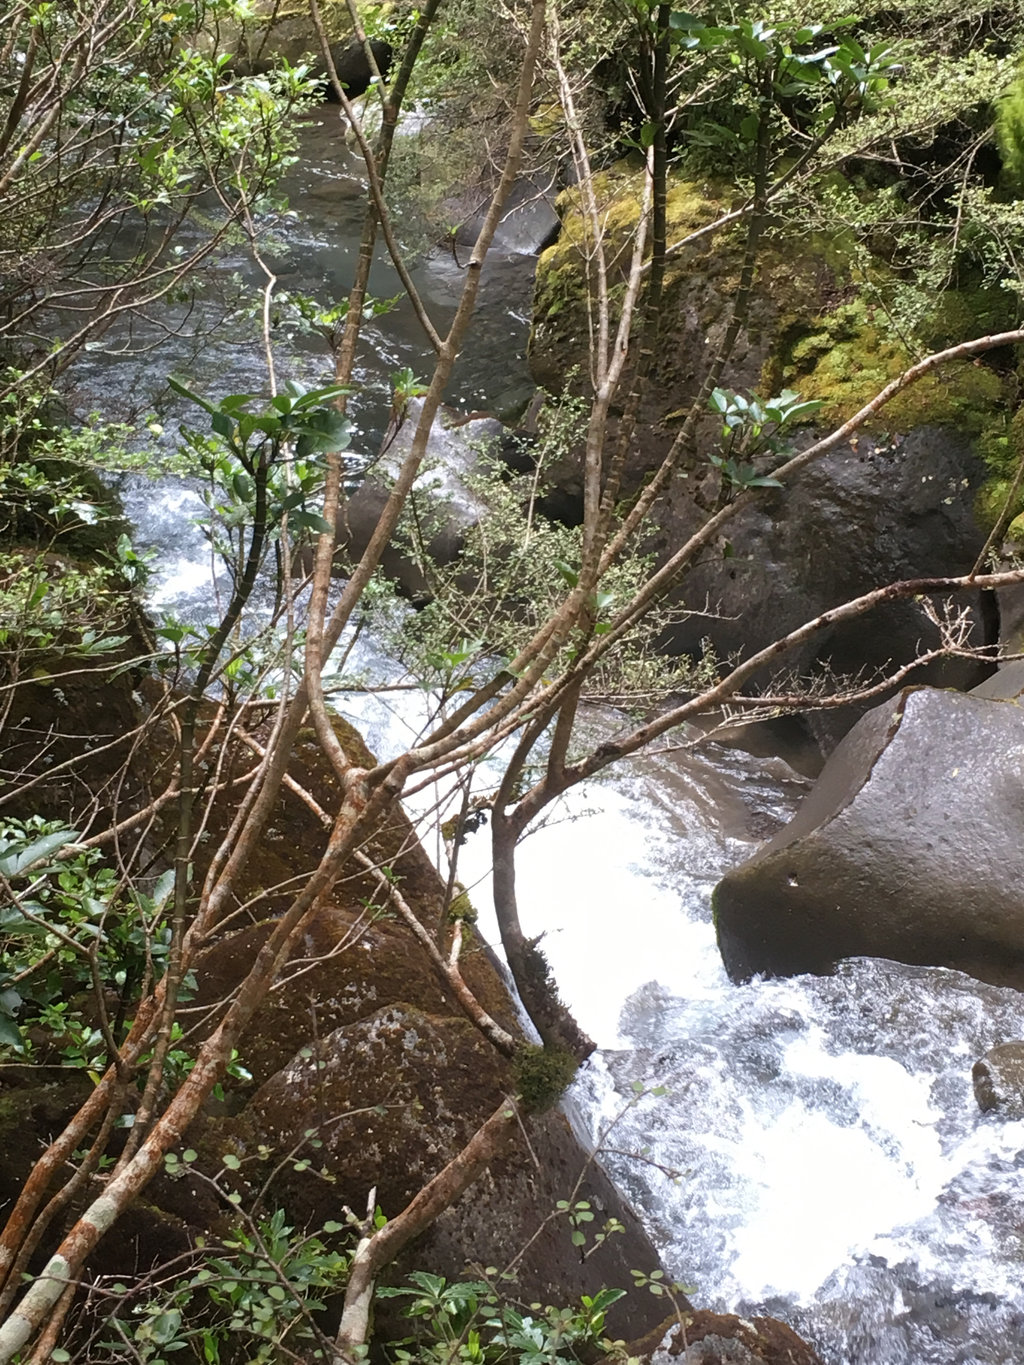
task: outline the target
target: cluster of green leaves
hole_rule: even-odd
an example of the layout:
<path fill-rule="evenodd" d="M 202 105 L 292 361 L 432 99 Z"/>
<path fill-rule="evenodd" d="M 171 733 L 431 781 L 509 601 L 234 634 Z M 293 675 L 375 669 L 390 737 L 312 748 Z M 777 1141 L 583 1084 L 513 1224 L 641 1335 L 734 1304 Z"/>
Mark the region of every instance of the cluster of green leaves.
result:
<path fill-rule="evenodd" d="M 1009 182 L 1019 191 L 1024 189 L 1024 73 L 1018 73 L 1012 84 L 996 105 L 995 132 L 1005 174 Z"/>
<path fill-rule="evenodd" d="M 173 873 L 166 873 L 146 892 L 126 887 L 98 850 L 77 846 L 77 831 L 35 815 L 26 820 L 7 820 L 0 824 L 0 873 L 16 895 L 0 909 L 0 959 L 4 963 L 0 986 L 0 1046 L 24 1057 L 52 1058 L 62 1064 L 94 1071 L 105 1064 L 106 1046 L 96 1023 L 92 994 L 96 982 L 114 998 L 129 1003 L 146 977 L 152 981 L 164 973 L 171 933 L 163 913 L 173 886 Z"/>
<path fill-rule="evenodd" d="M 855 22 L 849 18 L 837 20 L 827 27 L 821 24 L 784 25 L 760 19 L 742 18 L 732 25 L 713 25 L 690 13 L 674 11 L 669 16 L 669 35 L 673 46 L 681 52 L 711 54 L 716 65 L 735 77 L 732 93 L 740 95 L 737 118 L 712 124 L 719 146 L 728 149 L 730 138 L 737 139 L 740 147 L 754 144 L 765 112 L 765 100 L 769 93 L 777 108 L 775 118 L 781 122 L 781 105 L 787 101 L 789 122 L 798 117 L 805 132 L 817 132 L 864 108 L 865 103 L 884 101 L 893 74 L 899 69 L 898 55 L 892 44 L 884 40 L 865 46 L 846 30 Z M 701 79 L 707 79 L 707 69 L 701 65 Z"/>
<path fill-rule="evenodd" d="M 972 0 L 955 10 L 924 0 L 897 9 L 876 3 L 852 16 L 830 0 L 776 0 L 770 11 L 724 23 L 659 6 L 652 0 L 633 0 L 641 52 L 661 40 L 669 50 L 669 125 L 675 163 L 684 175 L 728 179 L 750 191 L 757 146 L 767 156 L 769 184 L 791 177 L 784 192 L 773 197 L 770 233 L 786 250 L 795 236 L 825 255 L 842 279 L 853 281 L 879 308 L 879 324 L 912 354 L 950 344 L 970 330 L 991 330 L 987 316 L 973 329 L 969 318 L 948 319 L 936 305 L 948 289 L 1023 291 L 1024 237 L 1019 203 L 1022 32 L 1019 0 L 993 8 Z M 1015 326 L 1015 299 L 1006 299 L 999 326 Z M 655 139 L 649 112 L 636 140 L 647 146 Z M 999 179 L 992 147 L 993 114 L 1004 174 Z M 827 155 L 810 155 L 818 141 L 827 138 Z M 991 313 L 991 299 L 980 299 L 975 307 Z"/>
<path fill-rule="evenodd" d="M 297 292 L 281 291 L 275 295 L 274 326 L 283 328 L 286 335 L 310 335 L 320 337 L 327 345 L 332 354 L 336 352 L 341 342 L 348 316 L 348 299 L 326 305 L 311 296 Z M 392 312 L 401 299 L 401 294 L 390 298 L 367 297 L 362 309 L 362 320 L 369 323 Z"/>
<path fill-rule="evenodd" d="M 713 392 L 709 400 L 710 409 L 721 417 L 723 448 L 720 453 L 711 453 L 708 458 L 729 484 L 740 490 L 756 488 L 778 488 L 783 485 L 764 469 L 765 456 L 777 464 L 793 451 L 791 429 L 810 420 L 823 406 L 820 400 L 801 401 L 798 392 L 786 389 L 773 399 L 761 400 L 755 395 L 748 396 L 718 387 Z"/>
<path fill-rule="evenodd" d="M 316 1331 L 311 1315 L 325 1307 L 325 1297 L 342 1287 L 349 1265 L 347 1256 L 323 1239 L 341 1231 L 342 1225 L 328 1222 L 319 1233 L 298 1234 L 279 1209 L 263 1217 L 245 1221 L 218 1242 L 199 1245 L 191 1272 L 157 1288 L 144 1282 L 134 1286 L 120 1281 L 110 1287 L 120 1304 L 104 1325 L 103 1340 L 91 1344 L 90 1360 L 102 1365 L 128 1361 L 167 1365 L 173 1360 L 194 1360 L 214 1365 L 245 1359 L 248 1365 L 267 1365 L 285 1359 L 325 1360 L 322 1336 Z M 67 1352 L 60 1359 L 73 1359 Z"/>
<path fill-rule="evenodd" d="M 347 450 L 353 426 L 332 404 L 332 400 L 348 392 L 346 386 L 332 385 L 311 389 L 293 380 L 267 404 L 257 394 L 230 394 L 216 403 L 203 398 L 174 377 L 169 382 L 173 391 L 199 405 L 209 414 L 212 435 L 185 429 L 182 436 L 207 477 L 207 506 L 228 535 L 228 545 L 220 547 L 232 564 L 237 558 L 236 533 L 253 524 L 258 489 L 266 496 L 265 518 L 278 530 L 286 515 L 292 532 L 320 532 L 331 529 L 310 505 L 323 483 L 325 454 Z"/>
<path fill-rule="evenodd" d="M 537 468 L 517 475 L 502 461 L 481 450 L 471 473 L 465 475 L 465 492 L 487 512 L 468 526 L 459 559 L 448 565 L 434 564 L 426 550 L 437 530 L 449 523 L 451 495 L 443 478 L 431 485 L 429 468 L 400 525 L 398 542 L 420 565 L 433 596 L 414 613 L 383 583 L 363 602 L 367 621 L 387 648 L 422 686 L 446 698 L 479 683 L 484 675 L 513 660 L 524 638 L 555 612 L 577 580 L 581 553 L 581 530 L 543 514 L 547 470 L 578 442 L 587 417 L 584 401 L 568 397 L 547 412 L 541 441 L 528 451 Z M 662 657 L 654 643 L 673 618 L 673 608 L 653 612 L 610 656 L 593 678 L 590 694 L 629 707 L 635 700 L 645 705 L 652 694 L 685 687 L 694 666 L 688 661 Z M 631 599 L 650 567 L 643 555 L 627 556 L 609 570 L 591 602 L 592 634 L 606 634 L 615 611 Z M 575 638 L 565 645 L 560 662 L 568 662 L 582 642 Z"/>
<path fill-rule="evenodd" d="M 416 1361 L 439 1365 L 560 1365 L 569 1365 L 580 1360 L 617 1360 L 626 1358 L 622 1343 L 604 1337 L 606 1313 L 626 1292 L 609 1288 L 581 1298 L 579 1308 L 552 1308 L 533 1303 L 525 1313 L 508 1302 L 490 1279 L 448 1282 L 444 1277 L 417 1270 L 410 1275 L 407 1286 L 377 1289 L 378 1297 L 405 1300 L 404 1315 L 417 1323 L 417 1335 L 390 1345 L 389 1354 L 398 1365 L 409 1365 Z"/>
<path fill-rule="evenodd" d="M 741 16 L 727 25 L 650 0 L 631 0 L 635 42 L 639 41 L 641 72 L 637 85 L 643 118 L 634 142 L 645 148 L 653 144 L 660 129 L 672 141 L 677 157 L 690 172 L 748 175 L 752 150 L 758 142 L 773 156 L 792 155 L 794 131 L 806 145 L 811 139 L 830 134 L 846 122 L 886 103 L 891 77 L 901 68 L 897 50 L 888 38 L 864 42 L 850 31 L 856 21 L 835 15 L 828 23 L 809 22 L 806 12 L 797 20 Z M 653 73 L 642 69 L 659 50 L 666 64 L 665 87 L 660 93 L 654 90 Z"/>
<path fill-rule="evenodd" d="M 16 551 L 0 552 L 0 654 L 5 655 L 3 671 L 10 677 L 15 670 L 21 674 L 49 678 L 48 667 L 58 657 L 88 658 L 115 650 L 129 638 L 125 634 L 109 633 L 125 622 L 117 572 L 108 564 L 81 564 L 46 552 Z"/>

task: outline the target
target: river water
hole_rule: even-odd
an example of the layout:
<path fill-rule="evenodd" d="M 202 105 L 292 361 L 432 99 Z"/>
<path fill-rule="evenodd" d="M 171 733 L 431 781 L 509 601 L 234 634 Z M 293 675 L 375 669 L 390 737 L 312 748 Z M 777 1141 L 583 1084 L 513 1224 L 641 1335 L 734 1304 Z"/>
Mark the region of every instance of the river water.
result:
<path fill-rule="evenodd" d="M 1024 1035 L 1024 997 L 952 972 L 863 959 L 846 962 L 834 976 L 730 985 L 720 965 L 710 918 L 710 892 L 719 876 L 789 816 L 808 784 L 779 757 L 760 758 L 689 736 L 574 794 L 522 847 L 519 887 L 526 933 L 541 933 L 564 996 L 600 1047 L 570 1097 L 573 1121 L 605 1150 L 604 1160 L 642 1216 L 672 1273 L 701 1307 L 781 1316 L 817 1346 L 828 1365 L 1003 1365 L 1024 1358 L 1024 1221 L 1021 1216 L 1024 1124 L 980 1116 L 971 1095 L 970 1064 L 993 1044 Z M 335 149 L 332 127 L 311 125 L 292 195 L 298 215 L 281 224 L 282 249 L 272 260 L 285 288 L 344 296 L 360 217 L 360 182 L 354 163 Z M 122 394 L 125 411 L 163 410 L 163 376 L 174 369 L 208 394 L 264 388 L 255 333 L 239 333 L 191 352 L 184 343 L 118 359 L 91 356 L 78 373 L 81 405 Z M 482 324 L 449 395 L 463 409 L 511 405 L 529 392 L 524 353 L 532 262 L 512 255 L 491 263 L 482 294 Z M 199 501 L 188 481 L 153 486 L 133 477 L 121 489 L 141 542 L 159 550 L 152 606 L 200 619 L 210 611 L 209 550 L 190 522 Z M 427 368 L 408 310 L 401 308 L 370 326 L 355 410 L 370 451 L 383 425 L 387 373 L 402 365 Z M 404 747 L 420 723 L 426 698 L 402 692 L 341 701 L 381 757 Z M 326 382 L 331 372 L 318 347 L 282 327 L 278 361 L 283 377 Z M 426 297 L 441 311 L 453 308 L 460 267 L 441 253 L 424 258 L 416 274 Z M 487 900 L 487 834 L 482 830 L 463 848 L 460 875 L 483 910 Z M 382 265 L 373 286 L 380 295 L 399 292 Z M 383 677 L 389 664 L 371 647 L 362 662 Z M 636 1099 L 635 1083 L 666 1088 L 665 1096 Z M 596 728 L 612 721 L 594 712 Z"/>

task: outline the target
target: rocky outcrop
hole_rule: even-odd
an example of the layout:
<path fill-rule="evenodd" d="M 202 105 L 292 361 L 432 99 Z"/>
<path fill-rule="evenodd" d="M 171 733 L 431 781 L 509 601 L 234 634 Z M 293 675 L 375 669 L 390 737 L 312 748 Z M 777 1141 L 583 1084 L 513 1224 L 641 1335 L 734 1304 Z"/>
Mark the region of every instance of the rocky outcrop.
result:
<path fill-rule="evenodd" d="M 970 572 L 982 540 L 973 504 L 986 472 L 967 440 L 948 429 L 929 425 L 883 443 L 864 438 L 855 449 L 843 446 L 806 471 L 790 488 L 769 492 L 732 521 L 719 545 L 687 574 L 680 596 L 698 614 L 709 604 L 717 617 L 696 614 L 670 629 L 670 647 L 680 652 L 694 653 L 709 634 L 720 655 L 750 654 L 836 605 L 887 583 L 916 577 Z M 916 601 L 887 604 L 861 619 L 823 630 L 783 659 L 783 667 L 805 677 L 826 667 L 836 677 L 876 673 L 894 662 L 905 663 L 939 638 Z M 671 491 L 665 524 L 676 544 L 698 527 L 702 515 L 683 485 Z M 968 689 L 985 676 L 981 666 L 963 659 L 932 667 L 920 680 Z M 973 611 L 975 643 L 988 643 L 994 633 L 989 602 L 978 591 L 957 599 Z"/>
<path fill-rule="evenodd" d="M 393 1214 L 454 1157 L 478 1126 L 520 1085 L 521 1072 L 469 1023 L 406 924 L 389 910 L 375 877 L 350 867 L 304 935 L 277 988 L 268 993 L 239 1047 L 239 1068 L 182 1140 L 197 1153 L 194 1163 L 157 1175 L 89 1262 L 93 1273 L 131 1277 L 186 1253 L 201 1239 L 229 1235 L 232 1220 L 209 1180 L 225 1168 L 224 1156 L 237 1163 L 236 1190 L 248 1212 L 267 1214 L 280 1207 L 292 1227 L 319 1229 L 327 1222 L 343 1223 L 346 1205 L 363 1215 L 370 1192 L 386 1214 Z M 391 1269 L 396 1280 L 417 1267 L 455 1279 L 472 1267 L 518 1265 L 518 1293 L 560 1305 L 607 1285 L 630 1286 L 630 1270 L 657 1267 L 658 1255 L 629 1207 L 556 1111 L 524 1119 L 527 1141 L 515 1144 Z M 324 835 L 319 821 L 296 795 L 287 795 L 237 885 L 239 905 L 252 904 L 270 887 L 260 920 L 225 929 L 198 959 L 186 1019 L 209 1030 L 273 928 L 273 916 L 314 866 Z M 138 717 L 130 677 L 72 670 L 49 710 L 42 685 L 19 689 L 10 718 L 21 764 L 63 751 L 91 727 L 107 741 L 83 777 L 101 789 L 115 770 L 121 790 L 143 793 L 165 756 L 157 735 L 135 757 L 130 781 L 118 768 L 127 753 L 111 746 L 122 728 L 127 752 Z M 6 1067 L 0 1106 L 0 1140 L 7 1156 L 0 1171 L 0 1201 L 11 1206 L 46 1142 L 61 1130 L 93 1087 L 84 1071 L 63 1069 L 55 1065 Z M 444 888 L 403 813 L 397 809 L 377 829 L 365 849 L 376 866 L 385 867 L 424 924 L 435 930 L 444 912 Z M 484 1008 L 508 1031 L 519 1035 L 516 1011 L 499 970 L 466 922 L 462 974 Z M 291 754 L 290 776 L 327 807 L 336 799 L 335 780 L 311 732 L 302 732 Z M 557 1201 L 590 1201 L 596 1231 L 614 1217 L 624 1228 L 583 1259 Z M 616 1309 L 615 1333 L 637 1336 L 660 1317 L 658 1302 L 636 1291 Z M 34 791 L 39 810 L 57 815 L 68 794 L 58 778 Z M 339 718 L 337 731 L 353 760 L 368 766 L 373 760 L 356 733 Z M 213 805 L 208 828 L 212 847 L 235 811 L 232 798 Z M 224 762 L 248 771 L 250 755 L 228 750 Z M 381 1315 L 381 1331 L 405 1336 L 405 1326 Z M 115 1157 L 128 1132 L 120 1129 L 109 1148 Z M 45 728 L 19 723 L 32 712 Z"/>
<path fill-rule="evenodd" d="M 708 639 L 719 656 L 747 655 L 824 610 L 893 580 L 969 571 L 985 539 L 982 525 L 1001 505 L 987 457 L 1017 439 L 1007 432 L 1008 396 L 998 372 L 983 364 L 963 364 L 929 377 L 898 396 L 874 422 L 781 490 L 764 490 L 689 570 L 675 600 L 692 611 L 665 635 L 672 652 L 697 654 Z M 767 397 L 787 387 L 823 403 L 821 425 L 846 420 L 912 360 L 880 314 L 859 300 L 838 243 L 811 237 L 764 244 L 749 308 L 720 384 Z M 702 238 L 669 257 L 662 328 L 636 434 L 629 447 L 622 481 L 627 494 L 639 487 L 666 451 L 728 327 L 737 287 L 743 235 L 732 228 Z M 553 394 L 564 392 L 570 375 L 588 373 L 583 224 L 575 191 L 562 195 L 563 235 L 540 259 L 529 357 L 536 380 Z M 914 604 L 897 604 L 823 633 L 780 662 L 783 670 L 853 674 L 911 661 L 935 634 Z M 704 417 L 678 474 L 649 519 L 646 549 L 665 560 L 728 494 L 708 456 L 717 450 L 719 423 Z M 620 166 L 598 176 L 596 188 L 617 270 L 626 268 L 628 236 L 639 211 L 639 182 Z M 731 206 L 724 187 L 673 180 L 668 195 L 669 241 L 678 241 Z M 958 339 L 993 315 L 987 295 L 967 300 L 951 294 L 936 302 L 935 345 Z M 550 511 L 567 519 L 581 515 L 582 463 L 574 451 L 553 468 Z M 983 676 L 963 663 L 934 665 L 918 681 L 969 688 Z M 975 616 L 975 643 L 992 642 L 996 630 L 993 604 L 974 594 L 964 600 Z M 812 722 L 828 747 L 857 716 L 849 711 Z"/>
<path fill-rule="evenodd" d="M 1024 713 L 1018 703 L 921 687 L 908 690 L 864 716 L 836 750 L 792 821 L 753 857 L 723 877 L 714 895 L 715 919 L 722 957 L 733 980 L 756 975 L 830 971 L 842 957 L 866 955 L 958 969 L 995 984 L 1024 988 L 1024 849 L 1019 834 L 1024 822 Z"/>
<path fill-rule="evenodd" d="M 1024 1042 L 1014 1041 L 995 1046 L 975 1063 L 972 1069 L 973 1088 L 979 1108 L 984 1112 L 995 1112 L 1004 1119 L 1024 1119 Z"/>
<path fill-rule="evenodd" d="M 182 1139 L 195 1156 L 157 1175 L 90 1259 L 89 1274 L 133 1280 L 180 1257 L 184 1266 L 202 1237 L 211 1248 L 235 1229 L 230 1208 L 211 1182 L 229 1183 L 246 1212 L 266 1216 L 280 1208 L 289 1226 L 313 1231 L 344 1222 L 346 1205 L 362 1216 L 369 1194 L 386 1214 L 393 1214 L 456 1154 L 481 1122 L 522 1085 L 523 1069 L 496 1052 L 465 1018 L 404 921 L 390 912 L 376 879 L 361 868 L 348 868 L 308 928 L 275 988 L 267 994 L 239 1046 L 239 1066 Z M 387 1272 L 396 1281 L 415 1268 L 457 1279 L 479 1266 L 515 1267 L 514 1296 L 562 1305 L 606 1286 L 630 1287 L 632 1269 L 651 1273 L 658 1255 L 629 1207 L 557 1111 L 524 1117 L 523 1141 L 515 1143 Z M 142 799 L 168 758 L 158 730 L 143 747 L 133 743 L 138 705 L 130 675 L 76 668 L 56 688 L 30 682 L 16 693 L 10 717 L 17 757 L 26 771 L 93 731 L 108 741 L 77 774 L 99 804 L 102 786 L 117 786 L 124 799 Z M 237 883 L 238 910 L 195 964 L 194 986 L 185 1005 L 190 1047 L 216 1020 L 271 931 L 273 918 L 314 864 L 324 835 L 320 822 L 292 789 Z M 0 1204 L 12 1205 L 46 1142 L 59 1133 L 94 1087 L 84 1070 L 62 1068 L 56 1056 L 52 1065 L 5 1066 L 0 1108 Z M 434 929 L 444 912 L 444 888 L 403 813 L 396 809 L 374 832 L 364 849 L 373 865 L 386 869 L 423 924 Z M 462 973 L 483 1007 L 508 1030 L 517 1033 L 517 1015 L 499 970 L 466 923 Z M 337 782 L 311 732 L 300 732 L 289 765 L 292 780 L 329 807 Z M 635 1340 L 661 1319 L 665 1301 L 635 1289 L 608 1314 L 611 1335 Z M 227 797 L 212 806 L 198 858 L 216 845 L 238 799 L 229 776 L 252 767 L 249 750 L 228 751 L 222 771 Z M 561 1203 L 588 1202 L 594 1233 L 614 1218 L 621 1228 L 583 1256 Z M 59 815 L 69 796 L 60 773 L 32 789 L 39 811 Z M 338 719 L 338 735 L 354 762 L 373 763 L 358 735 Z M 715 1341 L 733 1336 L 746 1350 L 747 1324 L 715 1317 Z M 386 1301 L 376 1317 L 380 1338 L 407 1336 L 408 1323 L 389 1318 Z M 128 755 L 111 746 L 122 730 L 133 755 L 130 784 L 121 768 Z M 118 1128 L 107 1152 L 115 1158 L 129 1131 Z M 706 1316 L 698 1313 L 684 1319 L 690 1341 Z M 786 1355 L 737 1356 L 780 1365 Z M 324 1313 L 323 1325 L 331 1331 L 339 1304 Z M 150 836 L 158 849 L 163 835 L 155 821 Z M 262 906 L 259 922 L 248 920 L 255 903 Z M 813 1354 L 792 1359 L 813 1365 Z"/>

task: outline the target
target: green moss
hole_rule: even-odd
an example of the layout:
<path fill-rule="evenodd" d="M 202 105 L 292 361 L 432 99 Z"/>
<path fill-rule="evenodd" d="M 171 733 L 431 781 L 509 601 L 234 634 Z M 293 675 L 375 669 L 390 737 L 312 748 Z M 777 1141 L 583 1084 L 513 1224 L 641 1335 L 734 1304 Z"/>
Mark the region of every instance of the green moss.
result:
<path fill-rule="evenodd" d="M 475 923 L 478 917 L 478 913 L 465 889 L 456 884 L 457 889 L 449 907 L 448 916 L 450 921 L 462 920 L 467 926 Z"/>
<path fill-rule="evenodd" d="M 541 1113 L 550 1109 L 557 1103 L 573 1080 L 578 1068 L 577 1060 L 567 1051 L 524 1043 L 517 1052 L 513 1063 L 517 1089 L 524 1109 L 531 1113 Z"/>
<path fill-rule="evenodd" d="M 770 388 L 790 386 L 806 398 L 822 400 L 824 424 L 835 425 L 849 419 L 919 357 L 910 354 L 889 327 L 887 318 L 862 299 L 854 299 L 813 320 L 791 320 L 764 371 L 763 382 Z M 933 371 L 894 396 L 864 427 L 865 432 L 906 432 L 927 425 L 951 427 L 970 439 L 991 473 L 978 497 L 976 512 L 983 525 L 991 525 L 1001 512 L 1024 445 L 1024 419 L 1011 418 L 1010 381 L 982 360 L 962 360 Z M 1008 326 L 1004 301 L 983 290 L 952 290 L 943 295 L 925 329 L 935 350 L 954 343 L 959 339 Z"/>
<path fill-rule="evenodd" d="M 821 399 L 826 422 L 837 423 L 847 420 L 913 363 L 913 359 L 864 300 L 854 300 L 820 317 L 812 327 L 794 329 L 785 348 L 779 378 L 807 399 Z M 991 368 L 966 361 L 948 365 L 939 373 L 931 373 L 894 397 L 867 427 L 905 432 L 922 424 L 952 425 L 972 436 L 979 437 L 1005 402 L 1005 383 Z"/>
<path fill-rule="evenodd" d="M 535 320 L 549 322 L 567 309 L 584 309 L 586 302 L 586 261 L 590 231 L 579 190 L 575 188 L 562 192 L 557 205 L 562 224 L 558 241 L 539 256 L 534 311 Z M 594 176 L 594 191 L 612 270 L 627 268 L 634 233 L 642 212 L 643 175 L 626 160 Z M 722 212 L 723 206 L 713 188 L 679 180 L 671 183 L 667 197 L 667 232 L 670 245 L 708 223 Z"/>
<path fill-rule="evenodd" d="M 939 350 L 964 339 L 1013 327 L 1013 300 L 1005 291 L 968 284 L 936 291 L 934 300 L 906 288 L 886 257 L 886 242 L 879 236 L 872 256 L 851 228 L 765 241 L 737 356 L 757 354 L 759 392 L 770 395 L 788 387 L 823 403 L 820 426 L 834 426 L 850 418 L 928 350 Z M 1001 512 L 1024 445 L 1024 433 L 1011 418 L 1010 380 L 985 357 L 946 365 L 896 394 L 863 429 L 867 432 L 906 432 L 925 425 L 952 427 L 971 440 L 991 473 L 978 501 L 978 518 L 990 525 Z M 693 390 L 692 335 L 713 339 L 724 324 L 738 284 L 743 235 L 740 227 L 708 236 L 670 258 L 666 279 L 664 345 L 656 367 L 658 390 L 684 412 Z M 573 366 L 586 366 L 582 351 L 588 335 L 584 223 L 578 190 L 560 199 L 564 228 L 559 242 L 540 257 L 530 355 L 537 382 L 555 392 Z M 635 167 L 622 162 L 595 180 L 605 228 L 621 277 L 640 212 L 641 178 Z M 731 204 L 728 187 L 673 179 L 668 193 L 669 243 L 718 218 Z M 888 297 L 902 301 L 914 316 L 915 350 L 909 350 L 888 312 L 873 300 Z M 836 191 L 863 196 L 874 192 L 841 179 Z"/>
<path fill-rule="evenodd" d="M 1024 457 L 1024 408 L 1020 408 L 1011 418 L 1008 411 L 1003 413 L 1001 423 L 994 419 L 978 440 L 978 449 L 991 473 L 980 491 L 976 503 L 976 513 L 981 524 L 990 528 L 1003 515 L 1021 461 Z M 1009 512 L 1015 519 L 1006 533 L 1014 539 L 1013 529 L 1024 510 L 1024 488 L 1019 488 Z"/>
<path fill-rule="evenodd" d="M 1024 189 L 1024 72 L 1020 72 L 1002 99 L 996 103 L 995 132 L 1006 182 L 1018 190 Z"/>

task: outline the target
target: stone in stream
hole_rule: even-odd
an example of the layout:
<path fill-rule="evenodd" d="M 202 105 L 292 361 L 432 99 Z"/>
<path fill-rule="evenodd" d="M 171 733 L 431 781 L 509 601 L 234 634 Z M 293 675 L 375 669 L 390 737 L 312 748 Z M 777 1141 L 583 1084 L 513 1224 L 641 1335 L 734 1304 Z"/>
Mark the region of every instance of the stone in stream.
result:
<path fill-rule="evenodd" d="M 974 1064 L 972 1071 L 973 1088 L 979 1108 L 984 1112 L 996 1111 L 1000 1117 L 1007 1119 L 1024 1119 L 1024 1041 L 1012 1041 L 992 1048 Z"/>
<path fill-rule="evenodd" d="M 487 506 L 472 486 L 472 476 L 483 451 L 497 449 L 508 432 L 500 422 L 484 414 L 473 414 L 466 418 L 445 409 L 434 418 L 426 453 L 411 494 L 415 521 L 431 564 L 450 565 L 461 551 L 467 531 L 487 513 Z M 340 510 L 337 524 L 338 566 L 342 573 L 361 556 L 374 533 L 401 465 L 410 451 L 424 400 L 416 398 L 409 400 L 402 419 L 388 441 L 381 457 Z M 402 533 L 395 534 L 381 555 L 382 569 L 414 603 L 428 600 L 432 591 L 422 567 L 421 551 Z"/>
<path fill-rule="evenodd" d="M 366 92 L 375 77 L 362 43 L 354 39 L 346 43 L 333 44 L 331 48 L 331 59 L 339 82 L 349 100 L 354 100 Z M 392 46 L 384 40 L 375 38 L 369 42 L 379 73 L 386 79 L 392 63 Z M 325 98 L 332 103 L 339 103 L 332 81 L 327 80 Z"/>
<path fill-rule="evenodd" d="M 667 1326 L 663 1324 L 643 1342 L 633 1348 L 639 1358 L 653 1365 L 822 1365 L 821 1357 L 786 1325 L 771 1317 L 756 1317 L 749 1320 L 732 1315 L 701 1310 L 682 1314 Z M 651 1341 L 658 1344 L 652 1350 Z"/>
<path fill-rule="evenodd" d="M 794 818 L 752 857 L 722 878 L 713 897 L 719 946 L 729 975 L 737 981 L 759 974 L 829 973 L 841 958 L 861 955 L 957 969 L 994 984 L 1024 988 L 1024 716 L 1019 702 L 928 688 L 911 688 L 866 714 L 837 748 Z"/>

